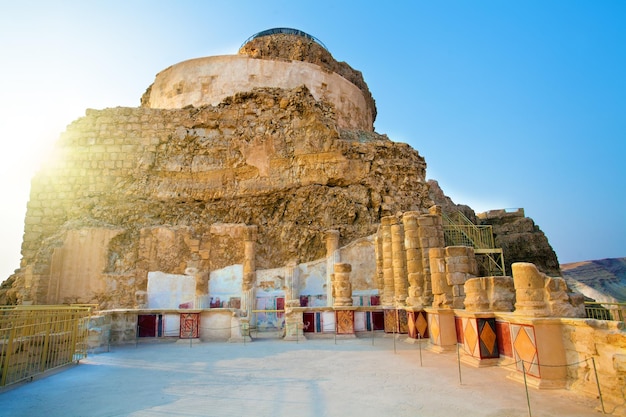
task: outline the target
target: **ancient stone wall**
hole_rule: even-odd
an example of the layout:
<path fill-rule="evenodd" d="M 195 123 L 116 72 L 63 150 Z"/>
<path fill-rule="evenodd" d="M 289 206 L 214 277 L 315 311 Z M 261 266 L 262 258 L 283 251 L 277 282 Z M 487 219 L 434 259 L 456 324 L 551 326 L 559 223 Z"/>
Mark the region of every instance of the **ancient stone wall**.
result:
<path fill-rule="evenodd" d="M 164 110 L 144 108 L 118 108 L 87 111 L 86 116 L 72 123 L 57 144 L 54 159 L 34 177 L 25 223 L 21 269 L 11 282 L 21 290 L 11 296 L 17 301 L 48 302 L 54 248 L 64 247 L 69 232 L 86 229 L 114 231 L 104 253 L 103 270 L 98 272 L 111 284 L 95 299 L 80 298 L 72 301 L 91 302 L 107 297 L 107 307 L 129 307 L 136 291 L 145 291 L 148 271 L 155 270 L 180 275 L 189 266 L 205 271 L 243 262 L 243 240 L 215 232 L 215 224 L 258 225 L 256 268 L 263 269 L 322 258 L 325 254 L 323 231 L 333 229 L 340 231 L 342 245 L 374 233 L 382 216 L 402 211 L 421 210 L 430 206 L 423 158 L 406 144 L 391 142 L 387 137 L 370 132 L 339 130 L 335 124 L 332 109 L 315 100 L 305 87 L 292 90 L 264 89 L 233 96 L 217 107 Z M 58 277 L 69 280 L 67 268 Z M 66 300 L 61 293 L 56 302 Z"/>

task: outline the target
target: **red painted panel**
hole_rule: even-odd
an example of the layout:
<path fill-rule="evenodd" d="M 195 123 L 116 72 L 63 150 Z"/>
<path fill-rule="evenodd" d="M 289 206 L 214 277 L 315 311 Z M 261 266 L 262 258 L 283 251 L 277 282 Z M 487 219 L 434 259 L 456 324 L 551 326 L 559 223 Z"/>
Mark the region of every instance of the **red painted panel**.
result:
<path fill-rule="evenodd" d="M 385 326 L 385 322 L 384 315 L 382 311 L 373 311 L 372 314 L 373 330 L 384 330 Z"/>
<path fill-rule="evenodd" d="M 455 324 L 457 340 L 457 343 L 463 343 L 464 341 L 463 327 L 462 320 L 460 317 L 455 317 Z"/>
<path fill-rule="evenodd" d="M 276 309 L 279 310 L 284 310 L 285 306 L 285 298 L 283 297 L 277 297 L 276 300 Z M 281 319 L 284 315 L 284 313 L 277 313 L 277 317 Z"/>
<path fill-rule="evenodd" d="M 148 315 L 138 315 L 138 319 L 137 326 L 138 337 L 156 337 L 156 332 L 157 328 L 156 323 L 156 315 L 152 314 Z"/>
<path fill-rule="evenodd" d="M 513 349 L 511 343 L 510 326 L 508 322 L 504 322 L 496 321 L 496 332 L 498 348 L 500 355 L 501 355 L 513 358 Z"/>
<path fill-rule="evenodd" d="M 306 332 L 315 332 L 315 313 L 305 313 L 307 312 L 303 313 L 303 331 Z"/>

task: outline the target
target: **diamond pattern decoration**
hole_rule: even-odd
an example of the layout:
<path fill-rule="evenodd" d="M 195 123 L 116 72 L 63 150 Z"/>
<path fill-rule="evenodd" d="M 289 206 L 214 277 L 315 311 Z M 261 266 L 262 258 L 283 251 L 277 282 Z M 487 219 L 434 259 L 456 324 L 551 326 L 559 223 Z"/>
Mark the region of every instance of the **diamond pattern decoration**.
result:
<path fill-rule="evenodd" d="M 478 356 L 476 355 L 478 336 L 475 327 L 475 321 L 465 318 L 463 319 L 464 325 L 464 335 L 465 347 L 468 352 L 473 356 Z"/>
<path fill-rule="evenodd" d="M 428 338 L 428 334 L 427 332 L 428 328 L 428 324 L 426 316 L 427 313 L 423 311 L 419 311 L 421 312 L 418 312 L 417 318 L 415 322 L 415 326 L 417 331 L 421 337 L 422 338 Z"/>
<path fill-rule="evenodd" d="M 338 310 L 336 315 L 337 331 L 338 334 L 354 334 L 354 311 L 350 310 Z"/>
<path fill-rule="evenodd" d="M 522 361 L 526 372 L 531 375 L 539 377 L 539 369 L 537 361 L 537 352 L 535 343 L 534 330 L 533 326 L 515 325 L 511 325 L 514 352 L 516 361 Z M 518 370 L 522 371 L 521 364 L 520 362 L 517 366 Z"/>
<path fill-rule="evenodd" d="M 429 314 L 430 324 L 430 331 L 431 339 L 434 344 L 439 345 L 441 344 L 440 335 L 439 316 L 436 314 L 431 314 L 430 316 Z"/>
<path fill-rule="evenodd" d="M 416 313 L 411 311 L 408 315 L 408 336 L 413 339 L 417 338 L 417 332 L 415 322 Z"/>
<path fill-rule="evenodd" d="M 495 329 L 495 319 L 488 319 L 486 320 L 482 320 L 480 324 L 483 328 L 480 330 L 481 352 L 481 357 L 486 357 L 491 358 L 499 356 L 496 342 L 497 340 Z"/>
<path fill-rule="evenodd" d="M 382 312 L 384 312 L 384 327 L 385 333 L 397 333 L 398 331 L 397 323 L 396 318 L 396 310 L 386 309 Z"/>

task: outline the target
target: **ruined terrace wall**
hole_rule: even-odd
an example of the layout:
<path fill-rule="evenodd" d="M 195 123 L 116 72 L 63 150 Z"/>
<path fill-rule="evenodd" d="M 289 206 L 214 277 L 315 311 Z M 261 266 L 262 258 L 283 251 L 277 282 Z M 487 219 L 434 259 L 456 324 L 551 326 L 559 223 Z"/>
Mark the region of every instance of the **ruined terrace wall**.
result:
<path fill-rule="evenodd" d="M 405 144 L 391 142 L 387 137 L 370 132 L 337 129 L 333 109 L 315 100 L 305 87 L 291 90 L 261 89 L 227 98 L 220 106 L 182 109 L 120 108 L 87 111 L 85 116 L 72 123 L 57 144 L 52 160 L 34 177 L 26 215 L 21 267 L 15 284 L 23 293 L 30 292 L 32 302 L 93 302 L 106 298 L 108 308 L 131 307 L 135 292 L 145 290 L 147 272 L 156 270 L 179 275 L 190 265 L 205 272 L 242 262 L 237 239 L 215 232 L 215 224 L 259 225 L 257 268 L 266 269 L 286 265 L 289 261 L 306 262 L 325 257 L 323 230 L 339 229 L 343 245 L 374 233 L 381 216 L 405 210 L 421 210 L 431 204 L 425 180 L 425 162 L 417 152 Z M 101 293 L 94 298 L 51 298 L 52 279 L 67 280 L 70 268 L 54 269 L 81 255 L 80 243 L 68 245 L 68 232 L 82 229 L 106 236 L 109 242 L 96 249 L 104 258 L 99 278 L 75 277 L 70 279 L 104 279 L 107 283 L 94 281 L 81 288 L 97 288 Z M 58 288 L 74 287 L 67 282 Z"/>

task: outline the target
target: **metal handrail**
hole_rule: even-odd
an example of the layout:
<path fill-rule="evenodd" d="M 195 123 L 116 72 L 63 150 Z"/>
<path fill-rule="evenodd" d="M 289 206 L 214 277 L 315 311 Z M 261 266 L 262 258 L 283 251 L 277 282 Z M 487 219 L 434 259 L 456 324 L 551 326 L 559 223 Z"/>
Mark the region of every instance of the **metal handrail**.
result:
<path fill-rule="evenodd" d="M 90 308 L 62 306 L 14 306 L 0 309 L 0 386 L 4 386 L 31 378 L 46 371 L 66 365 L 84 358 L 87 354 L 88 321 L 90 316 Z"/>
<path fill-rule="evenodd" d="M 624 322 L 626 317 L 626 303 L 617 303 L 595 302 L 584 302 L 586 314 L 587 318 L 591 318 L 600 320 L 617 321 Z"/>

